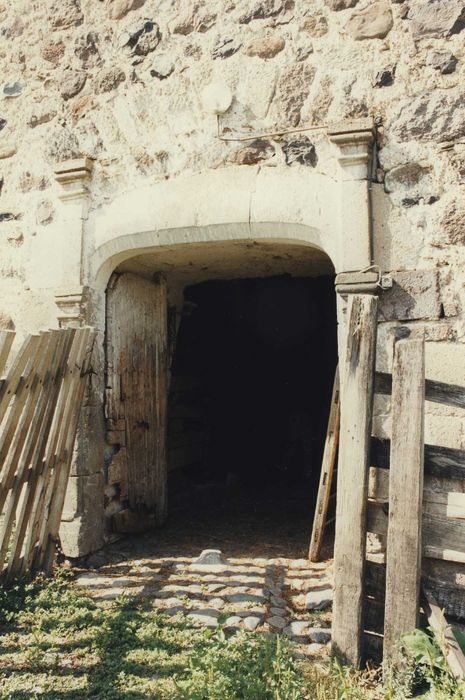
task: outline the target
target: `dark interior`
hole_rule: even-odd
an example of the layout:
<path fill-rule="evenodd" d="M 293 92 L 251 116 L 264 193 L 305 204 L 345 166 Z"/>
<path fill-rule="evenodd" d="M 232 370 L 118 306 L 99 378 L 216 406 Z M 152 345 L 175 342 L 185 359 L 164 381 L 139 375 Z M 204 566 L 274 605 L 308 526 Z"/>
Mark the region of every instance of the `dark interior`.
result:
<path fill-rule="evenodd" d="M 279 512 L 289 522 L 298 520 L 307 538 L 316 497 L 333 380 L 337 360 L 336 313 L 333 277 L 296 278 L 287 275 L 276 277 L 205 282 L 186 288 L 184 309 L 173 358 L 168 437 L 170 514 L 173 519 L 181 510 L 232 509 L 239 514 L 242 506 L 266 519 L 268 514 Z"/>

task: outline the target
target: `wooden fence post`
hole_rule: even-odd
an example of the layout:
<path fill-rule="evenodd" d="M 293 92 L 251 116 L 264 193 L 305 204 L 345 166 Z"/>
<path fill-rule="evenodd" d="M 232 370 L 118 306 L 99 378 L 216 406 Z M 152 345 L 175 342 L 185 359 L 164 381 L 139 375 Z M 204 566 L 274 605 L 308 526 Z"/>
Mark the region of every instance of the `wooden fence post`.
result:
<path fill-rule="evenodd" d="M 421 546 L 424 450 L 424 412 L 425 378 L 424 340 L 401 340 L 395 346 L 392 389 L 392 427 L 389 486 L 389 513 L 387 543 L 385 620 L 384 635 L 384 660 L 392 658 L 402 634 L 414 630 L 418 625 L 420 574 L 421 570 Z"/>
<path fill-rule="evenodd" d="M 377 298 L 370 295 L 354 295 L 349 302 L 347 333 L 347 353 L 341 368 L 341 420 L 337 491 L 336 525 L 334 563 L 335 587 L 333 613 L 333 652 L 344 662 L 359 666 L 362 653 L 364 574 L 366 550 L 366 521 L 369 457 L 370 453 L 377 323 Z"/>

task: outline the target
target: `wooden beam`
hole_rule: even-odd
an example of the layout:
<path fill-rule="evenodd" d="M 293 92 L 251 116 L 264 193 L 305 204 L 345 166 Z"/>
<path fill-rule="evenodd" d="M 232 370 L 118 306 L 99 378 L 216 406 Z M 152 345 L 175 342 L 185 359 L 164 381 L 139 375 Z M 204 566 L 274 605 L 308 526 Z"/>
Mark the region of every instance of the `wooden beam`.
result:
<path fill-rule="evenodd" d="M 425 474 L 441 477 L 460 480 L 465 479 L 465 451 L 453 448 L 431 445 L 425 445 L 424 460 Z M 390 439 L 372 438 L 371 449 L 370 465 L 385 469 L 389 469 Z"/>
<path fill-rule="evenodd" d="M 425 400 L 436 403 L 439 403 L 461 408 L 465 408 L 465 387 L 458 385 L 449 384 L 427 379 L 425 381 Z M 392 390 L 392 375 L 388 373 L 376 372 L 375 393 L 387 395 L 390 395 Z"/>
<path fill-rule="evenodd" d="M 423 587 L 425 612 L 427 616 L 430 627 L 434 632 L 438 643 L 447 661 L 452 673 L 456 679 L 461 680 L 465 678 L 465 657 L 456 638 L 450 626 L 447 622 L 431 591 L 427 587 Z"/>
<path fill-rule="evenodd" d="M 343 661 L 359 667 L 362 654 L 363 609 L 364 595 L 364 574 L 366 547 L 366 515 L 368 484 L 368 474 L 372 417 L 377 320 L 377 298 L 370 295 L 354 295 L 349 302 L 347 333 L 347 350 L 341 370 L 341 423 L 338 471 L 335 546 L 334 560 L 335 588 L 333 612 L 333 652 Z"/>
<path fill-rule="evenodd" d="M 320 476 L 319 487 L 309 550 L 309 560 L 316 563 L 320 558 L 330 498 L 338 447 L 340 426 L 340 399 L 339 372 L 337 367 L 334 380 L 330 411 L 324 451 Z"/>
<path fill-rule="evenodd" d="M 387 541 L 385 622 L 384 631 L 384 660 L 393 658 L 402 635 L 418 627 L 421 559 L 424 433 L 424 340 L 416 340 L 400 340 L 395 347 L 392 395 L 392 427 L 389 493 L 389 519 Z"/>

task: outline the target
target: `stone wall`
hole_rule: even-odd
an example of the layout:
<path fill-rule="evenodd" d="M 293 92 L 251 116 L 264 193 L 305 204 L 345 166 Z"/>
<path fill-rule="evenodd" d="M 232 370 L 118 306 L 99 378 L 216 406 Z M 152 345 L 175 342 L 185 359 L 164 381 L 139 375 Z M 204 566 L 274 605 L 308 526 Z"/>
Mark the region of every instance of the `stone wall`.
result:
<path fill-rule="evenodd" d="M 430 376 L 462 382 L 465 337 L 463 268 L 465 233 L 465 134 L 464 51 L 465 3 L 454 0 L 137 0 L 0 0 L 0 54 L 2 80 L 0 103 L 0 326 L 23 333 L 58 325 L 55 296 L 66 281 L 67 227 L 56 170 L 59 162 L 85 156 L 93 162 L 89 207 L 93 216 L 123 193 L 191 174 L 229 169 L 274 168 L 304 180 L 309 173 L 328 172 L 327 126 L 345 119 L 372 118 L 377 128 L 371 187 L 373 219 L 373 261 L 384 272 L 393 273 L 394 285 L 381 302 L 379 367 L 387 370 L 395 333 L 425 332 L 429 346 Z M 427 427 L 440 443 L 465 448 L 464 417 L 457 411 L 451 416 L 429 408 Z M 205 108 L 212 100 L 226 98 L 226 111 L 217 118 Z M 83 260 L 74 262 L 75 285 L 82 281 Z M 377 416 L 377 430 L 383 434 L 386 414 L 381 406 Z M 92 479 L 102 466 L 96 464 L 88 471 Z M 220 86 L 210 95 L 204 89 L 213 83 Z"/>
<path fill-rule="evenodd" d="M 60 208 L 54 174 L 57 162 L 83 154 L 95 159 L 91 207 L 97 207 L 119 193 L 145 183 L 235 164 L 319 168 L 319 151 L 325 147 L 324 133 L 301 132 L 243 142 L 219 140 L 215 133 L 215 122 L 202 108 L 202 89 L 215 78 L 227 83 L 234 97 L 232 107 L 219 120 L 223 135 L 271 133 L 275 130 L 326 124 L 346 118 L 372 116 L 378 125 L 378 165 L 375 174 L 375 261 L 385 270 L 428 268 L 438 270 L 444 316 L 451 320 L 453 336 L 463 336 L 457 320 L 463 297 L 462 285 L 452 269 L 461 262 L 465 214 L 461 181 L 465 167 L 465 104 L 463 92 L 463 3 L 456 0 L 416 0 L 402 2 L 351 0 L 263 0 L 214 2 L 130 0 L 99 1 L 73 0 L 48 1 L 20 0 L 0 3 L 1 56 L 3 81 L 0 105 L 0 209 L 2 317 L 21 328 L 52 322 L 49 312 L 50 293 L 29 290 L 33 252 L 47 236 Z M 33 316 L 26 310 L 33 303 Z"/>

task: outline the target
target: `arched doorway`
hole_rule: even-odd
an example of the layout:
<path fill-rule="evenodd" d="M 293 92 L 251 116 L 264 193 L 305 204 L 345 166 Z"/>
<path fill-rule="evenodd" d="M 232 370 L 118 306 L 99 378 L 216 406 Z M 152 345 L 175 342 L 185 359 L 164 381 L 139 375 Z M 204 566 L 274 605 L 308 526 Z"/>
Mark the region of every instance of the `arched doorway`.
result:
<path fill-rule="evenodd" d="M 106 401 L 107 435 L 113 454 L 106 473 L 106 529 L 118 532 L 142 530 L 165 521 L 213 518 L 217 530 L 222 522 L 232 533 L 238 528 L 269 530 L 270 537 L 278 531 L 290 538 L 296 556 L 302 556 L 308 545 L 332 384 L 337 357 L 337 332 L 333 265 L 327 256 L 318 248 L 267 241 L 236 241 L 219 245 L 189 245 L 130 257 L 116 268 L 107 291 L 107 325 L 106 329 L 107 383 Z M 281 536 L 278 548 L 287 546 Z"/>

